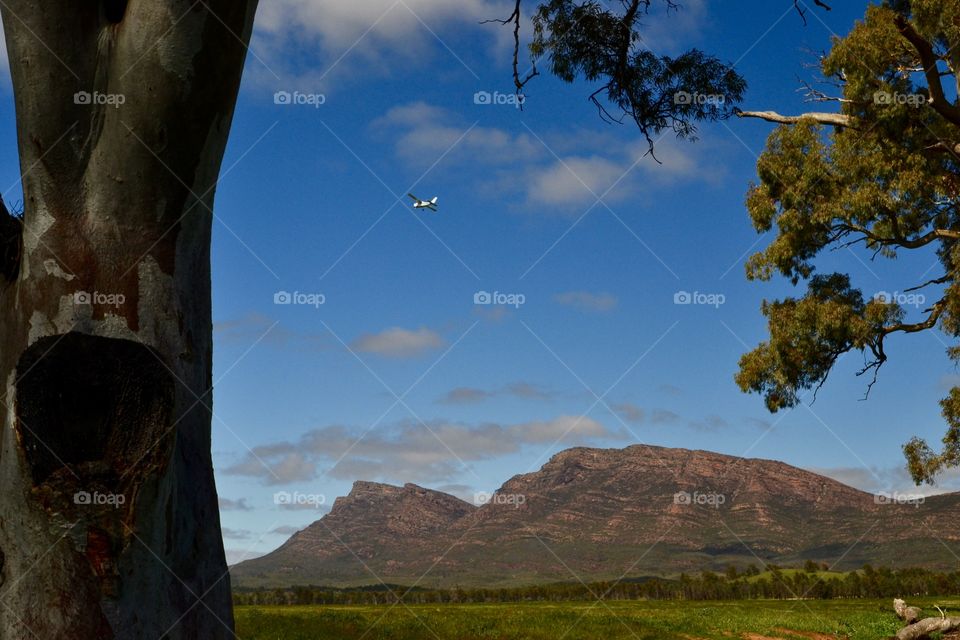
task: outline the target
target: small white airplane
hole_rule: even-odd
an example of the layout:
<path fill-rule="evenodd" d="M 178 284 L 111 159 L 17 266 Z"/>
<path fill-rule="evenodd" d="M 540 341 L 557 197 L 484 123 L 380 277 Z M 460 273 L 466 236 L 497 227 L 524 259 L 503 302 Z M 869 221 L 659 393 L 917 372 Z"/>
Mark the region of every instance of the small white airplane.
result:
<path fill-rule="evenodd" d="M 425 208 L 435 212 L 437 211 L 437 205 L 438 197 L 434 197 L 430 200 L 425 201 L 420 199 L 411 193 L 406 194 L 414 201 L 413 205 L 414 209 Z"/>

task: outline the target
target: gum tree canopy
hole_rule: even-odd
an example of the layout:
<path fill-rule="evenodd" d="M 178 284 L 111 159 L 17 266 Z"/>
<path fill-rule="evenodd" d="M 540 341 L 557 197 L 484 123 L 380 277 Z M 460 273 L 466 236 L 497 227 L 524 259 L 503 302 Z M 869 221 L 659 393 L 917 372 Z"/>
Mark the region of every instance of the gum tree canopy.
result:
<path fill-rule="evenodd" d="M 956 99 L 960 66 L 960 0 L 917 0 L 890 2 L 868 8 L 865 18 L 822 59 L 822 72 L 835 90 L 811 92 L 815 100 L 839 104 L 839 112 L 787 116 L 771 112 L 740 112 L 742 117 L 756 117 L 781 124 L 770 136 L 758 163 L 759 182 L 748 191 L 747 206 L 757 232 L 775 231 L 774 242 L 748 260 L 747 278 L 766 280 L 777 274 L 807 286 L 804 296 L 763 303 L 762 312 L 769 320 L 769 339 L 741 358 L 737 382 L 744 391 L 761 393 L 770 412 L 798 405 L 801 391 L 819 387 L 841 355 L 858 350 L 866 358 L 861 372 L 874 379 L 887 358 L 885 347 L 888 337 L 939 329 L 954 338 L 960 337 L 960 243 L 960 107 Z M 878 259 L 893 259 L 907 251 L 926 252 L 936 267 L 904 291 L 921 293 L 932 302 L 914 318 L 895 299 L 869 299 L 842 273 L 816 274 L 814 261 L 825 249 L 864 245 Z M 916 437 L 903 446 L 915 482 L 931 482 L 940 470 L 960 465 L 960 388 L 954 387 L 941 403 L 948 430 L 938 451 Z M 960 361 L 960 345 L 946 349 L 953 360 Z"/>
<path fill-rule="evenodd" d="M 522 0 L 515 0 L 514 10 L 506 19 L 488 21 L 512 27 L 514 40 L 513 63 L 513 81 L 517 94 L 522 97 L 527 86 L 539 73 L 537 61 L 546 57 L 552 74 L 570 84 L 579 78 L 598 86 L 589 97 L 604 120 L 617 123 L 632 122 L 639 128 L 653 151 L 656 136 L 668 129 L 681 138 L 695 138 L 696 122 L 721 120 L 732 115 L 746 88 L 746 82 L 732 67 L 713 56 L 694 48 L 676 57 L 658 55 L 647 47 L 642 38 L 643 20 L 656 0 L 622 0 L 620 12 L 607 3 L 593 0 L 548 0 L 535 4 L 532 17 L 533 39 L 529 46 L 531 61 L 524 71 L 520 56 L 523 13 Z M 667 13 L 682 9 L 674 0 L 658 0 Z M 797 4 L 802 17 L 806 12 Z"/>
<path fill-rule="evenodd" d="M 257 0 L 48 0 L 6 0 L 0 3 L 11 68 L 24 199 L 22 218 L 0 210 L 0 370 L 4 416 L 0 455 L 0 640 L 212 639 L 233 637 L 233 621 L 211 460 L 211 344 L 210 236 L 215 186 L 228 135 Z"/>

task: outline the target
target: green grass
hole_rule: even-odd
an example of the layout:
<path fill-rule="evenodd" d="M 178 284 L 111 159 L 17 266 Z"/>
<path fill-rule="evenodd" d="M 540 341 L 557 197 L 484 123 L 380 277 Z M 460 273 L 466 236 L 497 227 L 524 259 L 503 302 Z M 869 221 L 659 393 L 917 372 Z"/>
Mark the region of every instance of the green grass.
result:
<path fill-rule="evenodd" d="M 703 602 L 645 601 L 590 603 L 457 604 L 394 606 L 245 606 L 236 608 L 237 633 L 240 640 L 453 640 L 688 640 L 695 639 L 728 640 L 748 632 L 790 638 L 776 629 L 785 629 L 831 634 L 856 640 L 873 640 L 893 635 L 900 626 L 893 614 L 890 600 L 836 600 L 828 601 L 761 601 Z M 934 603 L 954 611 L 960 608 L 959 599 L 943 598 L 910 601 L 931 610 Z"/>

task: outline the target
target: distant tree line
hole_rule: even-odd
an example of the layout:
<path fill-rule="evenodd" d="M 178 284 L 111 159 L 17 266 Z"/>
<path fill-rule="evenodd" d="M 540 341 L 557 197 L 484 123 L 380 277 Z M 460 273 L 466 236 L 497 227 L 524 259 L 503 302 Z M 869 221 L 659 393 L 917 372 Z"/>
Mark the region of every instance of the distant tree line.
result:
<path fill-rule="evenodd" d="M 677 579 L 647 578 L 582 583 L 564 583 L 504 588 L 470 588 L 428 589 L 389 585 L 346 589 L 317 586 L 301 586 L 264 590 L 234 590 L 234 604 L 239 605 L 309 605 L 313 604 L 358 605 L 392 604 L 401 601 L 408 604 L 461 603 L 504 603 L 509 602 L 623 600 L 708 600 L 878 598 L 954 595 L 960 593 L 960 571 L 936 572 L 919 568 L 896 570 L 865 565 L 861 570 L 844 573 L 829 572 L 826 567 L 809 561 L 802 569 L 787 569 L 770 564 L 763 573 L 754 565 L 742 571 L 731 565 L 724 573 L 705 571 L 697 575 L 681 574 Z"/>

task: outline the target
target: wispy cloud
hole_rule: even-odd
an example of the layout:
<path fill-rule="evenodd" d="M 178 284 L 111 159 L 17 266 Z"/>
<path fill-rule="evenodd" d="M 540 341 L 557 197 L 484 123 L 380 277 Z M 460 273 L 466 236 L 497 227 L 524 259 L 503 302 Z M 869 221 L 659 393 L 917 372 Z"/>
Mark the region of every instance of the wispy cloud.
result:
<path fill-rule="evenodd" d="M 923 495 L 933 495 L 941 493 L 960 491 L 960 469 L 952 469 L 940 475 L 935 485 L 926 485 L 916 486 L 910 477 L 905 465 L 891 467 L 857 467 L 809 468 L 814 472 L 826 476 L 853 487 L 872 493 L 897 493 Z"/>
<path fill-rule="evenodd" d="M 675 425 L 684 422 L 680 415 L 672 411 L 664 409 L 654 409 L 650 415 L 650 422 L 655 425 Z"/>
<path fill-rule="evenodd" d="M 449 483 L 465 471 L 464 464 L 519 452 L 528 445 L 550 445 L 559 440 L 564 447 L 623 438 L 627 436 L 589 417 L 562 415 L 552 419 L 510 424 L 485 423 L 475 424 L 435 420 L 424 425 L 414 421 L 402 421 L 365 434 L 360 430 L 334 425 L 312 430 L 304 434 L 296 441 L 281 441 L 254 447 L 252 452 L 224 470 L 224 474 L 254 477 L 268 485 L 300 483 L 311 488 L 318 486 L 317 480 L 325 475 L 342 480 L 358 479 L 426 483 Z"/>
<path fill-rule="evenodd" d="M 254 508 L 248 505 L 245 498 L 236 499 L 236 500 L 221 497 L 218 499 L 219 503 L 219 507 L 220 511 L 250 511 Z"/>
<path fill-rule="evenodd" d="M 452 405 L 463 404 L 475 404 L 492 397 L 494 393 L 480 389 L 467 387 L 459 387 L 449 391 L 435 401 L 439 404 L 448 404 Z"/>
<path fill-rule="evenodd" d="M 219 345 L 241 345 L 245 347 L 255 343 L 280 349 L 287 348 L 305 349 L 313 351 L 326 349 L 332 346 L 329 335 L 294 331 L 284 326 L 282 322 L 259 313 L 253 312 L 241 316 L 215 322 L 213 326 L 214 338 Z"/>
<path fill-rule="evenodd" d="M 547 400 L 557 396 L 557 392 L 549 391 L 536 384 L 525 382 L 513 382 L 494 389 L 483 389 L 471 387 L 459 387 L 452 389 L 444 394 L 435 401 L 438 404 L 454 405 L 469 404 L 476 404 L 497 397 L 505 396 L 533 400 Z"/>
<path fill-rule="evenodd" d="M 304 528 L 300 526 L 287 525 L 283 525 L 271 529 L 270 533 L 280 535 L 289 536 L 302 530 Z"/>
<path fill-rule="evenodd" d="M 252 534 L 249 530 L 243 529 L 234 529 L 227 527 L 221 527 L 222 535 L 224 539 L 237 540 L 246 540 L 251 538 Z"/>
<path fill-rule="evenodd" d="M 570 291 L 556 294 L 553 299 L 559 304 L 590 312 L 607 312 L 615 309 L 618 304 L 618 298 L 612 294 L 606 293 L 595 293 L 584 291 Z"/>
<path fill-rule="evenodd" d="M 419 356 L 424 353 L 444 346 L 445 341 L 437 332 L 425 327 L 413 330 L 399 327 L 393 327 L 378 333 L 362 335 L 351 344 L 351 348 L 359 352 L 368 353 L 391 358 L 403 358 Z"/>
<path fill-rule="evenodd" d="M 445 64 L 467 74 L 479 74 L 488 68 L 492 59 L 502 67 L 504 84 L 509 81 L 509 63 L 512 50 L 512 31 L 497 24 L 479 24 L 484 19 L 506 17 L 510 10 L 493 0 L 272 0 L 260 4 L 251 46 L 257 56 L 249 63 L 247 72 L 255 85 L 274 86 L 277 82 L 331 92 L 377 75 L 386 76 L 400 70 L 418 70 L 433 64 Z M 524 20 L 523 35 L 528 36 L 530 29 L 529 20 Z M 469 39 L 473 46 L 462 46 Z"/>
<path fill-rule="evenodd" d="M 641 423 L 644 421 L 646 413 L 643 409 L 636 405 L 631 403 L 620 403 L 612 406 L 611 408 L 619 414 L 625 421 L 637 424 Z"/>

